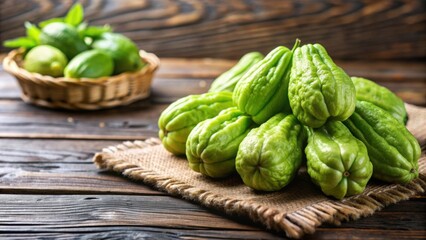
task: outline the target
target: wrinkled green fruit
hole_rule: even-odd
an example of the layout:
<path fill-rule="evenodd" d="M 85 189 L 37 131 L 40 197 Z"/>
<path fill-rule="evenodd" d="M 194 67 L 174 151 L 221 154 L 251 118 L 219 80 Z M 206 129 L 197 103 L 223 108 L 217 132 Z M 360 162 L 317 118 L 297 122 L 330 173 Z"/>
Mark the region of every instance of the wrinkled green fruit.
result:
<path fill-rule="evenodd" d="M 158 122 L 159 132 L 159 136 L 165 149 L 176 155 L 183 155 L 186 151 L 186 142 L 189 134 L 194 127 L 199 123 L 207 119 L 212 118 L 219 114 L 220 111 L 233 106 L 232 99 L 232 93 L 226 92 L 214 92 L 212 93 L 208 93 L 197 95 L 190 95 L 176 101 L 163 111 Z"/>
<path fill-rule="evenodd" d="M 188 138 L 186 146 L 186 154 L 190 168 L 205 175 L 215 178 L 225 177 L 235 172 L 235 158 L 237 154 L 238 148 L 241 142 L 248 133 L 253 125 L 251 118 L 236 108 L 234 107 L 222 111 L 218 116 L 204 121 L 198 124 L 191 132 Z"/>
<path fill-rule="evenodd" d="M 356 101 L 355 88 L 349 76 L 339 67 L 334 63 L 324 48 L 319 44 L 308 44 L 294 50 L 288 93 L 290 101 L 290 105 L 294 114 L 302 124 L 314 128 L 321 127 L 328 119 L 342 121 L 348 118 L 354 112 Z"/>
<path fill-rule="evenodd" d="M 354 114 L 347 120 L 344 123 L 354 136 L 360 140 L 366 145 L 370 159 L 373 165 L 373 177 L 387 182 L 398 183 L 407 183 L 418 176 L 418 162 L 421 152 L 419 144 L 412 134 L 407 130 L 405 126 L 393 117 L 390 113 L 371 103 L 364 101 L 357 101 L 356 108 Z"/>
<path fill-rule="evenodd" d="M 356 90 L 356 96 L 357 100 L 367 101 L 374 104 L 390 113 L 394 117 L 401 123 L 406 124 L 408 117 L 405 107 L 404 102 L 396 95 L 391 91 L 385 87 L 381 86 L 370 80 L 364 78 L 356 77 L 351 77 L 352 80 L 355 86 Z"/>
<path fill-rule="evenodd" d="M 290 113 L 290 107 L 288 101 L 288 85 L 291 62 L 293 51 L 281 45 L 270 52 L 265 58 L 249 69 L 243 76 L 236 86 L 233 93 L 233 101 L 238 108 L 252 117 L 253 121 L 258 124 L 262 124 L 277 113 L 282 112 Z M 293 49 L 297 48 L 301 41 L 296 41 L 295 45 Z"/>
<path fill-rule="evenodd" d="M 265 57 L 261 53 L 257 52 L 251 52 L 246 54 L 239 60 L 237 64 L 227 71 L 222 74 L 213 81 L 209 90 L 209 92 L 215 92 L 226 91 L 233 92 L 235 87 L 237 83 L 248 70 L 254 65 Z"/>
<path fill-rule="evenodd" d="M 83 39 L 81 39 L 76 28 L 68 24 L 60 22 L 54 22 L 45 26 L 42 30 L 40 36 L 40 44 L 46 45 L 50 45 L 58 49 L 62 52 L 67 56 L 68 60 L 70 60 L 78 54 L 89 49 L 89 48 L 85 43 Z"/>
<path fill-rule="evenodd" d="M 309 133 L 308 144 L 305 150 L 307 161 L 307 171 L 313 182 L 319 186 L 324 194 L 328 196 L 332 196 L 338 199 L 342 199 L 346 196 L 350 196 L 362 193 L 373 173 L 373 166 L 369 159 L 366 147 L 361 141 L 355 138 L 342 122 L 338 121 L 329 121 L 320 128 L 316 129 L 308 128 Z"/>
<path fill-rule="evenodd" d="M 100 38 L 96 39 L 92 44 L 93 48 L 101 50 L 105 52 L 111 56 L 114 62 L 114 75 L 119 74 L 125 72 L 130 72 L 138 70 L 142 68 L 146 63 L 142 61 L 142 60 L 139 54 L 139 50 L 135 43 L 131 40 L 122 34 L 106 32 L 102 34 Z"/>
<path fill-rule="evenodd" d="M 85 51 L 81 53 L 74 57 L 64 69 L 64 73 L 65 77 L 72 78 L 97 78 L 111 75 L 113 71 L 114 66 L 113 61 L 110 56 L 99 50 L 93 49 L 91 50 Z"/>
<path fill-rule="evenodd" d="M 265 191 L 274 191 L 279 190 L 289 184 L 296 174 L 302 162 L 303 146 L 306 140 L 306 135 L 303 127 L 293 115 L 287 115 L 283 113 L 279 113 L 257 128 L 252 129 L 240 145 L 236 159 L 236 168 L 244 183 L 253 189 Z"/>

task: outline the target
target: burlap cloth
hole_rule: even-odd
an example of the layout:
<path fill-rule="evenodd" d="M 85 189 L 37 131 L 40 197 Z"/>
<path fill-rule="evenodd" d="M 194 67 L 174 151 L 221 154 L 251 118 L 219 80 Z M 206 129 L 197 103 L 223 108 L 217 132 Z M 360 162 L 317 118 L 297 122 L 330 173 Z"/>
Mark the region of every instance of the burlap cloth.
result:
<path fill-rule="evenodd" d="M 237 175 L 226 179 L 213 179 L 205 177 L 189 169 L 186 159 L 175 157 L 164 149 L 158 139 L 150 139 L 143 141 L 125 142 L 121 145 L 108 147 L 94 156 L 94 161 L 99 168 L 118 172 L 127 177 L 137 180 L 173 195 L 231 214 L 249 218 L 255 222 L 261 223 L 267 228 L 285 232 L 288 237 L 299 238 L 306 233 L 313 233 L 317 227 L 324 223 L 338 224 L 345 220 L 351 220 L 370 215 L 387 205 L 399 202 L 424 191 L 426 187 L 426 109 L 406 104 L 409 115 L 408 129 L 413 133 L 420 143 L 422 148 L 422 156 L 419 162 L 419 178 L 405 185 L 389 184 L 372 180 L 362 194 L 337 201 L 324 196 L 310 181 L 306 171 L 302 169 L 292 183 L 280 191 L 271 193 L 256 192 L 245 186 Z"/>

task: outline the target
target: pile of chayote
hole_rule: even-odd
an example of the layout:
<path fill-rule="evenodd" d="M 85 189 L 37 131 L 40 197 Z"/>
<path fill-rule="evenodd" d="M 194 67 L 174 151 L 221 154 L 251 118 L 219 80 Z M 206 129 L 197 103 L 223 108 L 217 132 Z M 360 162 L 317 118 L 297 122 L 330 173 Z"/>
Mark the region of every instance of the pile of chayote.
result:
<path fill-rule="evenodd" d="M 312 182 L 319 186 L 324 194 L 338 199 L 362 193 L 371 177 L 387 182 L 398 183 L 407 183 L 418 176 L 418 162 L 421 152 L 419 144 L 410 132 L 406 129 L 407 115 L 404 102 L 389 90 L 367 79 L 348 76 L 345 71 L 336 65 L 321 44 L 307 44 L 301 46 L 298 39 L 291 50 L 281 45 L 265 56 L 257 52 L 251 52 L 242 57 L 237 64 L 214 81 L 208 93 L 187 96 L 175 102 L 163 111 L 159 119 L 159 135 L 165 148 L 175 155 L 186 155 L 191 169 L 214 178 L 225 177 L 237 172 L 246 185 L 256 190 L 267 191 L 278 191 L 290 183 L 304 163 Z"/>

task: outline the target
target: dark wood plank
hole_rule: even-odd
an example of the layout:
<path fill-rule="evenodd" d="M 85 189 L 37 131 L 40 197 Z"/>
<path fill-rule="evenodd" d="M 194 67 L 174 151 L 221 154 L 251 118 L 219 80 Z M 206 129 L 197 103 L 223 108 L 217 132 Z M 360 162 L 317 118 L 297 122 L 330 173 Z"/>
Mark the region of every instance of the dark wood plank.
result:
<path fill-rule="evenodd" d="M 76 237 L 85 236 L 91 238 L 127 238 L 133 236 L 159 238 L 192 238 L 249 239 L 277 239 L 283 237 L 283 233 L 268 232 L 262 227 L 239 218 L 223 215 L 212 210 L 208 210 L 195 204 L 167 196 L 80 195 L 22 195 L 17 200 L 16 195 L 2 194 L 0 198 L 0 232 L 3 236 L 21 238 L 30 235 L 40 237 L 54 236 L 55 238 Z M 306 235 L 304 239 L 402 239 L 417 239 L 426 233 L 426 218 L 420 213 L 426 209 L 426 198 L 421 198 L 403 202 L 378 212 L 373 216 L 345 223 L 340 226 L 324 226 L 319 228 L 314 235 Z"/>
<path fill-rule="evenodd" d="M 305 43 L 319 42 L 325 45 L 333 56 L 340 59 L 401 59 L 426 58 L 426 21 L 424 14 L 426 3 L 422 0 L 337 1 L 329 0 L 325 1 L 307 0 L 302 1 L 254 0 L 220 1 L 199 0 L 193 1 L 186 0 L 174 1 L 167 0 L 145 1 L 123 0 L 119 1 L 82 0 L 89 23 L 98 25 L 109 23 L 118 32 L 124 33 L 131 38 L 142 48 L 156 53 L 160 56 L 187 57 L 239 58 L 243 53 L 256 50 L 266 53 L 276 46 L 281 45 L 291 46 L 297 37 Z M 23 21 L 39 22 L 52 17 L 63 16 L 74 1 L 47 0 L 39 1 L 33 0 L 27 1 L 1 0 L 0 29 L 0 41 L 24 35 Z M 1 46 L 1 51 L 7 50 Z"/>
<path fill-rule="evenodd" d="M 51 138 L 92 139 L 117 139 L 121 140 L 142 139 L 149 137 L 156 137 L 158 131 L 157 124 L 158 118 L 163 109 L 167 107 L 167 104 L 151 104 L 149 100 L 139 102 L 129 107 L 104 110 L 93 112 L 60 111 L 41 108 L 29 105 L 19 100 L 0 100 L 0 137 Z"/>
<path fill-rule="evenodd" d="M 280 236 L 263 231 L 225 230 L 193 229 L 179 229 L 159 227 L 155 228 L 151 227 L 139 227 L 135 226 L 121 227 L 107 226 L 105 227 L 70 228 L 60 229 L 56 231 L 54 229 L 50 229 L 39 231 L 11 232 L 3 233 L 0 232 L 0 236 L 9 239 L 15 239 L 19 240 L 24 239 L 114 239 L 118 240 L 125 239 L 162 239 L 166 240 L 181 239 L 223 239 L 227 240 L 252 239 L 263 239 L 267 240 L 278 239 L 284 239 Z"/>
<path fill-rule="evenodd" d="M 407 239 L 417 240 L 420 239 L 424 239 L 426 232 L 425 230 L 396 230 L 392 229 L 388 230 L 378 229 L 355 229 L 351 228 L 345 229 L 331 229 L 325 230 L 320 228 L 317 233 L 311 236 L 309 234 L 302 239 L 310 240 L 331 240 L 352 239 L 375 240 L 385 239 L 388 240 L 392 239 L 396 240 Z"/>
<path fill-rule="evenodd" d="M 27 231 L 23 233 L 17 232 L 0 234 L 0 236 L 9 239 L 118 239 L 208 239 L 225 239 L 229 240 L 238 239 L 289 239 L 277 234 L 273 235 L 267 232 L 257 231 L 225 230 L 213 230 L 205 229 L 201 230 L 195 229 L 146 228 L 142 227 L 93 227 L 95 228 L 73 229 L 60 229 L 57 231 L 54 229 L 45 230 L 40 232 L 36 231 Z M 329 240 L 354 239 L 376 240 L 381 239 L 397 240 L 406 239 L 424 239 L 425 231 L 391 230 L 384 231 L 382 230 L 356 229 L 339 229 L 339 231 L 324 231 L 321 228 L 317 230 L 317 234 L 306 236 L 302 239 Z"/>
<path fill-rule="evenodd" d="M 80 228 L 98 226 L 132 226 L 155 227 L 182 228 L 194 228 L 229 229 L 252 230 L 256 228 L 238 223 L 227 219 L 219 215 L 209 212 L 198 205 L 179 199 L 168 196 L 140 196 L 118 195 L 23 195 L 18 200 L 14 194 L 1 194 L 0 199 L 2 203 L 0 207 L 0 232 L 21 230 L 26 228 L 26 225 L 31 224 L 33 230 L 55 227 L 68 228 L 66 227 Z"/>
<path fill-rule="evenodd" d="M 122 194 L 136 194 L 165 195 L 148 186 L 123 178 L 117 174 L 98 170 L 95 166 L 92 161 L 94 154 L 103 148 L 121 143 L 117 141 L 78 141 L 64 140 L 60 141 L 54 140 L 26 139 L 28 140 L 6 139 L 0 139 L 0 193 L 42 193 L 49 194 L 92 193 L 105 194 L 109 193 Z"/>
<path fill-rule="evenodd" d="M 15 168 L 5 168 L 0 171 L 0 193 L 5 194 L 7 193 L 16 195 L 34 193 L 43 194 L 124 194 L 133 195 L 137 194 L 150 195 L 164 195 L 163 193 L 155 190 L 147 186 L 132 182 L 117 175 L 109 173 L 86 172 L 86 173 L 71 172 L 66 173 L 33 172 L 29 171 L 19 170 Z"/>

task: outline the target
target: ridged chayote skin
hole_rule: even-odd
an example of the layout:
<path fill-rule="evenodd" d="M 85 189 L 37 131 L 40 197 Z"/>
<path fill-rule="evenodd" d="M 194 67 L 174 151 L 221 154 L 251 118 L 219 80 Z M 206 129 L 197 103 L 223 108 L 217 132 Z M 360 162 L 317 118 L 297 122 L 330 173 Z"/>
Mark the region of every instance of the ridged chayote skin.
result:
<path fill-rule="evenodd" d="M 252 129 L 240 145 L 236 160 L 236 168 L 244 183 L 253 189 L 265 191 L 274 191 L 279 190 L 289 184 L 296 174 L 302 162 L 303 146 L 306 140 L 306 135 L 303 127 L 293 115 L 287 115 L 283 113 L 278 113 L 259 127 Z"/>
<path fill-rule="evenodd" d="M 197 95 L 190 95 L 176 101 L 163 111 L 158 121 L 159 133 L 159 137 L 162 141 L 164 147 L 170 152 L 176 155 L 183 155 L 186 151 L 186 141 L 188 136 L 191 131 L 198 123 L 207 119 L 215 117 L 220 111 L 233 106 L 232 97 L 232 93 L 226 92 L 214 92 Z"/>
<path fill-rule="evenodd" d="M 365 145 L 359 140 L 355 138 L 342 122 L 338 121 L 329 121 L 320 128 L 314 129 L 307 127 L 309 133 L 308 144 L 305 150 L 307 162 L 307 170 L 313 182 L 319 186 L 324 194 L 340 199 L 345 197 L 362 193 L 373 173 L 373 167 L 368 155 Z"/>
<path fill-rule="evenodd" d="M 319 44 L 308 44 L 298 48 L 294 51 L 288 93 L 291 108 L 294 114 L 302 124 L 315 128 L 320 127 L 329 119 L 342 121 L 348 118 L 354 111 L 356 101 L 355 88 L 349 76 L 339 67 L 334 63 L 324 48 Z"/>
<path fill-rule="evenodd" d="M 418 162 L 421 152 L 419 144 L 412 134 L 408 131 L 404 125 L 393 117 L 390 113 L 371 103 L 364 101 L 357 101 L 355 112 L 348 120 L 344 121 L 344 123 L 354 136 L 360 140 L 366 145 L 370 159 L 374 167 L 373 177 L 387 182 L 400 183 L 407 183 L 418 176 Z"/>
<path fill-rule="evenodd" d="M 391 91 L 385 87 L 381 86 L 370 80 L 364 78 L 356 77 L 351 77 L 356 89 L 356 96 L 357 100 L 367 101 L 374 104 L 379 107 L 387 111 L 401 123 L 406 124 L 408 117 L 405 107 L 404 102 L 396 95 Z"/>
<path fill-rule="evenodd" d="M 262 54 L 258 52 L 251 52 L 246 54 L 239 60 L 237 64 L 227 71 L 222 74 L 213 81 L 209 90 L 209 92 L 215 92 L 226 91 L 233 92 L 235 87 L 237 83 L 241 78 L 251 67 L 264 58 Z"/>
<path fill-rule="evenodd" d="M 234 107 L 222 111 L 218 116 L 204 121 L 198 124 L 191 132 L 188 138 L 186 148 L 186 154 L 190 168 L 205 175 L 215 178 L 225 177 L 235 172 L 235 158 L 237 154 L 238 148 L 241 142 L 248 133 L 253 125 L 251 118 L 236 108 Z"/>
<path fill-rule="evenodd" d="M 249 69 L 237 84 L 234 90 L 233 99 L 236 106 L 242 111 L 252 116 L 253 121 L 258 124 L 262 124 L 275 114 L 281 112 L 285 112 L 290 113 L 290 107 L 288 101 L 288 84 L 292 55 L 292 51 L 285 47 L 279 46 L 270 52 L 265 58 Z M 300 41 L 297 41 L 293 49 L 299 45 Z"/>

